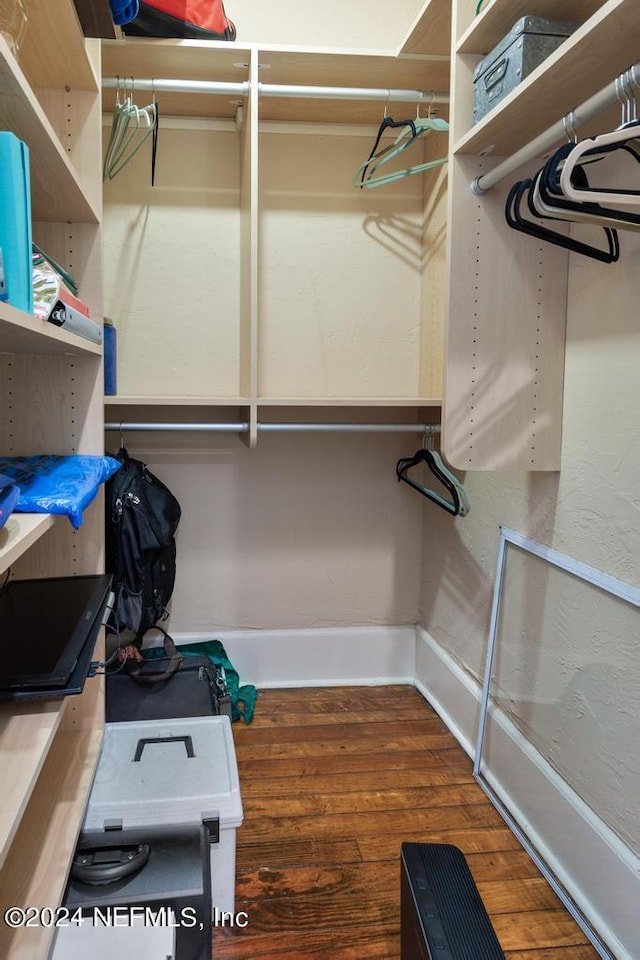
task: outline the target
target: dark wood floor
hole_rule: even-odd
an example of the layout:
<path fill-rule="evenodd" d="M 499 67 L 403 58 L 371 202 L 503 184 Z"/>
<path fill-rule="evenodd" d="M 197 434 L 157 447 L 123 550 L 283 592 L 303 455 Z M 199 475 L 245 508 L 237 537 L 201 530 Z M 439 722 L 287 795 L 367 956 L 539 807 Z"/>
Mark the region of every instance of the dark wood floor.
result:
<path fill-rule="evenodd" d="M 463 850 L 508 960 L 598 960 L 597 954 L 473 779 L 470 761 L 450 733 L 416 690 L 408 686 L 281 690 L 261 691 L 252 724 L 233 724 L 244 809 L 244 822 L 237 832 L 236 911 L 247 911 L 248 927 L 214 931 L 214 960 L 312 960 L 354 960 L 399 957 L 399 850 L 402 841 L 453 843 Z"/>

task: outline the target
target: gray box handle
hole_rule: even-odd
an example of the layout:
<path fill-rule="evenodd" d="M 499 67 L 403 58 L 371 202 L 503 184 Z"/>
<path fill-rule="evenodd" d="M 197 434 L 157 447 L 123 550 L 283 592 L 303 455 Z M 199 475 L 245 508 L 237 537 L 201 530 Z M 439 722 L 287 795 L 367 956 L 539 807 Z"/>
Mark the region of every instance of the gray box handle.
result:
<path fill-rule="evenodd" d="M 158 743 L 183 742 L 188 758 L 195 758 L 195 753 L 191 735 L 185 735 L 179 736 L 172 736 L 148 738 L 139 738 L 133 759 L 133 762 L 140 762 L 145 746 Z"/>

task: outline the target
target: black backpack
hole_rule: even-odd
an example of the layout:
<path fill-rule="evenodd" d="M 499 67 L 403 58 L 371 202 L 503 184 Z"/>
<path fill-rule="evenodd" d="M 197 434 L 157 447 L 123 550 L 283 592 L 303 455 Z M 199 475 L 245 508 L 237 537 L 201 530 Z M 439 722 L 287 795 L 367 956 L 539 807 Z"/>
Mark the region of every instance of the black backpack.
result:
<path fill-rule="evenodd" d="M 175 535 L 182 510 L 174 495 L 142 462 L 130 457 L 123 446 L 116 456 L 123 466 L 108 481 L 105 488 L 106 510 L 106 570 L 113 575 L 115 602 L 108 628 L 117 633 L 124 629 L 134 631 L 138 645 L 144 633 L 167 615 L 166 608 L 172 594 L 176 576 L 176 554 Z"/>

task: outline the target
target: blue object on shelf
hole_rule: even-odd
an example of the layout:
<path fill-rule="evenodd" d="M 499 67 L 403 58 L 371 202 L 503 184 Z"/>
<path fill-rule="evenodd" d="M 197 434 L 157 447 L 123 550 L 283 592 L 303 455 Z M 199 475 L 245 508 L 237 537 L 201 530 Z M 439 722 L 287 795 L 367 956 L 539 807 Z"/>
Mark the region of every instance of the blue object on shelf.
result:
<path fill-rule="evenodd" d="M 33 313 L 31 197 L 30 187 L 29 148 L 10 131 L 0 131 L 0 246 L 4 281 L 0 299 L 6 300 L 13 306 L 28 313 Z"/>
<path fill-rule="evenodd" d="M 104 383 L 104 394 L 108 396 L 112 396 L 117 394 L 117 332 L 114 326 L 109 322 L 105 320 L 103 332 Z"/>
<path fill-rule="evenodd" d="M 139 4 L 138 0 L 109 0 L 113 18 L 115 25 L 122 25 L 130 22 L 137 17 L 139 10 Z"/>

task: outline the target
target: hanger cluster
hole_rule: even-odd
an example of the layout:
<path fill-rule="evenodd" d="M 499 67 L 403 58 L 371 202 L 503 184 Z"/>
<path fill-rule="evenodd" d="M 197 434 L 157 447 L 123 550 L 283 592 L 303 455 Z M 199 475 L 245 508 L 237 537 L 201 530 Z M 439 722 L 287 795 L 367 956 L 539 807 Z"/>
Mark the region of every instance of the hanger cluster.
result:
<path fill-rule="evenodd" d="M 519 231 L 605 263 L 617 262 L 620 254 L 618 230 L 640 230 L 640 180 L 636 163 L 640 162 L 640 129 L 635 92 L 639 89 L 632 68 L 616 80 L 617 94 L 623 105 L 621 125 L 614 130 L 581 141 L 574 135 L 572 114 L 564 119 L 565 131 L 573 133 L 573 139 L 556 150 L 536 174 L 513 185 L 507 197 L 505 214 L 508 225 Z M 601 230 L 602 242 L 598 245 L 579 240 L 549 226 L 548 221 L 592 224 Z M 617 189 L 606 182 L 612 171 L 611 161 L 623 156 L 634 163 L 635 185 Z M 615 172 L 620 177 L 619 162 Z M 596 181 L 604 185 L 593 186 Z"/>
<path fill-rule="evenodd" d="M 129 162 L 147 140 L 149 136 L 153 137 L 152 176 L 152 184 L 154 179 L 159 117 L 158 106 L 154 96 L 152 103 L 143 108 L 137 107 L 133 100 L 134 82 L 132 77 L 129 90 L 125 81 L 117 88 L 111 130 L 103 164 L 103 181 L 114 178 Z"/>
<path fill-rule="evenodd" d="M 431 109 L 428 117 L 423 118 L 418 115 L 413 119 L 396 121 L 386 115 L 386 108 L 373 145 L 367 159 L 356 170 L 353 177 L 353 186 L 362 189 L 374 188 L 416 174 L 424 172 L 447 162 L 447 155 L 438 159 L 415 164 L 406 168 L 377 173 L 382 167 L 418 142 L 422 143 L 426 134 L 431 132 L 448 133 L 449 123 L 441 118 L 431 116 Z M 390 128 L 399 130 L 391 144 L 379 149 L 379 145 L 383 136 Z"/>

